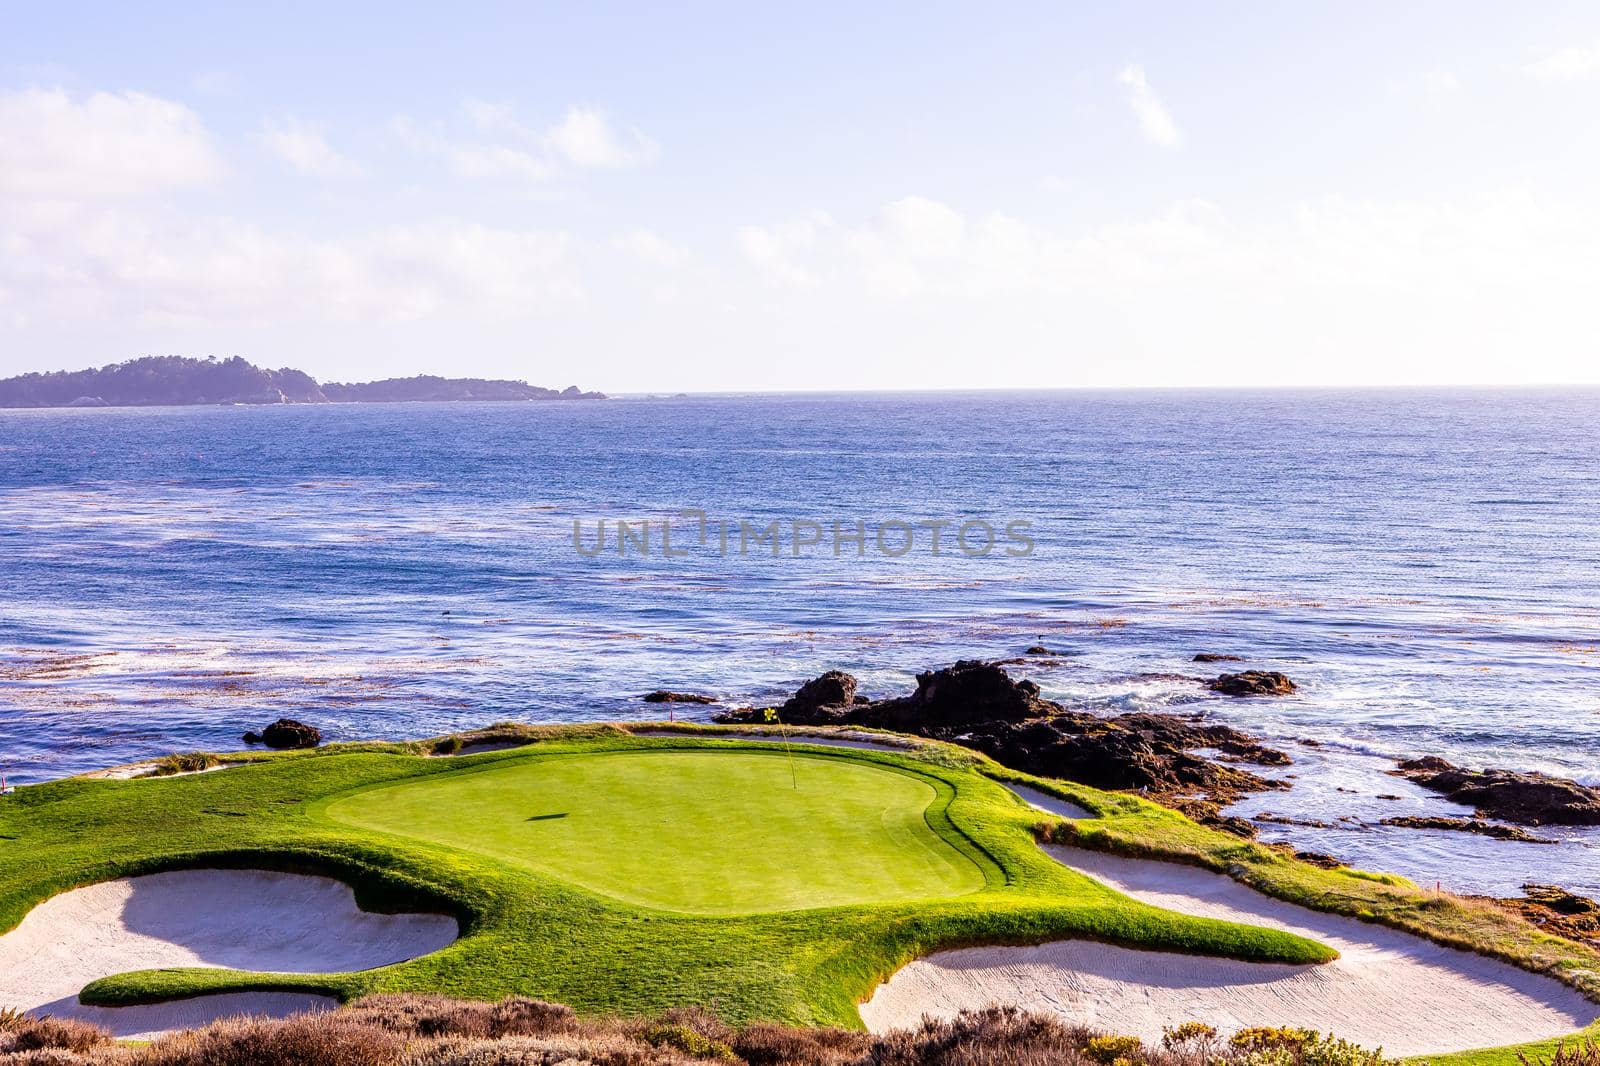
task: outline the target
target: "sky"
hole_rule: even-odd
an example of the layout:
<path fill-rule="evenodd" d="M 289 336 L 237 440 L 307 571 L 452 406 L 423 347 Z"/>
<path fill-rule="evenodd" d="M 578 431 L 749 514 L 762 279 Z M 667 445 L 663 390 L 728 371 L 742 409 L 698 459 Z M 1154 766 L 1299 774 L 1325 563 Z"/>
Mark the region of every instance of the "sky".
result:
<path fill-rule="evenodd" d="M 0 374 L 97 365 L 149 354 L 237 356 L 338 381 L 432 372 L 629 392 L 897 388 L 1598 383 L 1600 368 L 1600 4 L 1454 2 L 802 4 L 273 3 L 0 3 Z"/>

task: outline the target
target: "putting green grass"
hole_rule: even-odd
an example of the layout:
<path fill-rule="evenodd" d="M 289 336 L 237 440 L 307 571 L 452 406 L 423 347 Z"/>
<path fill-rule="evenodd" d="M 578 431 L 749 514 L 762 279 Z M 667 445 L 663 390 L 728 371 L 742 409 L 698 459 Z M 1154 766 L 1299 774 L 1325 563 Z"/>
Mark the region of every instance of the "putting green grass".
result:
<path fill-rule="evenodd" d="M 736 914 L 952 896 L 979 891 L 986 884 L 981 869 L 933 832 L 924 814 L 939 796 L 929 780 L 893 769 L 840 758 L 768 751 L 575 754 L 368 790 L 331 803 L 325 813 L 335 821 L 453 846 L 523 865 L 621 900 L 659 909 L 698 914 Z"/>

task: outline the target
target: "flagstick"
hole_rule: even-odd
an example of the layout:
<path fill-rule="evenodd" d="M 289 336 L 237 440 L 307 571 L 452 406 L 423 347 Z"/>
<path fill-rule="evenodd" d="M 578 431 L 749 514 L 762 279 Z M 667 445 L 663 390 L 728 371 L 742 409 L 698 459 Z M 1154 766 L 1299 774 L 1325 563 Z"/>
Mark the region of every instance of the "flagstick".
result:
<path fill-rule="evenodd" d="M 797 774 L 786 728 L 774 708 L 773 713 L 773 719 L 779 726 L 791 771 L 793 790 L 798 790 Z"/>

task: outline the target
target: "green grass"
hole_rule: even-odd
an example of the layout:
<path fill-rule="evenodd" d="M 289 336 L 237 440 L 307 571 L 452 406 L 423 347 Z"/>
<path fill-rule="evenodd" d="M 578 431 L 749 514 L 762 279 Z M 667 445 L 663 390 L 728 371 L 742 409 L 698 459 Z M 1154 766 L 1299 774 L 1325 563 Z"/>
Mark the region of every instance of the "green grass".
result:
<path fill-rule="evenodd" d="M 616 899 L 665 910 L 699 914 L 734 914 L 950 896 L 979 891 L 986 884 L 981 868 L 934 833 L 923 815 L 938 793 L 925 777 L 853 760 L 762 751 L 609 753 L 520 762 L 472 774 L 456 774 L 369 790 L 333 802 L 326 812 L 335 821 L 446 844 L 527 866 Z"/>
<path fill-rule="evenodd" d="M 528 748 L 460 757 L 426 758 L 427 745 L 363 745 L 267 755 L 216 773 L 151 781 L 68 780 L 24 788 L 0 802 L 0 930 L 12 928 L 32 906 L 65 889 L 111 877 L 189 866 L 264 867 L 331 874 L 351 883 L 368 909 L 437 909 L 462 919 L 464 938 L 440 952 L 378 970 L 348 974 L 270 975 L 199 969 L 143 971 L 95 981 L 83 994 L 94 1003 L 125 1003 L 248 988 L 302 989 L 346 998 L 382 991 L 433 991 L 482 1000 L 520 994 L 566 1003 L 586 1014 L 653 1014 L 688 1003 L 710 1006 L 735 1024 L 757 1020 L 860 1027 L 856 1006 L 884 978 L 915 957 L 955 946 L 1085 937 L 1133 946 L 1253 960 L 1312 963 L 1333 957 L 1328 947 L 1287 933 L 1178 915 L 1133 901 L 1048 859 L 1035 842 L 1036 811 L 945 748 L 902 754 L 795 746 L 800 776 L 830 775 L 831 796 L 801 791 L 810 814 L 795 821 L 784 814 L 785 759 L 769 747 L 703 738 L 644 739 L 609 728 L 527 730 Z M 893 869 L 847 891 L 874 893 L 874 901 L 771 910 L 824 901 L 840 887 L 811 880 L 828 837 L 853 833 Z M 696 914 L 709 897 L 698 888 L 653 886 L 670 860 L 691 863 L 702 872 L 738 870 L 746 860 L 761 882 L 756 913 Z M 574 820 L 574 809 L 609 818 L 588 794 L 613 797 L 593 775 L 610 760 L 623 803 L 639 816 L 701 819 L 699 832 L 661 822 L 664 840 L 618 813 L 612 829 L 662 859 L 630 876 L 609 829 Z M 499 789 L 510 813 L 485 823 L 434 815 L 429 796 L 467 804 Z M 568 818 L 528 823 L 571 861 L 536 856 L 505 819 L 566 811 Z M 877 814 L 878 824 L 848 829 L 836 820 L 813 825 L 818 798 Z M 416 804 L 417 823 L 382 823 L 406 834 L 345 822 L 354 810 L 376 819 L 401 801 Z M 651 795 L 648 770 L 681 766 L 675 786 Z M 670 908 L 633 901 L 656 891 L 674 894 Z M 740 840 L 756 840 L 764 823 L 773 831 L 745 856 Z M 774 852 L 788 852 L 796 870 L 774 869 Z M 734 782 L 743 773 L 756 787 L 744 795 Z"/>
<path fill-rule="evenodd" d="M 1504 1047 L 1414 1057 L 1404 1061 L 1421 1066 L 1518 1066 L 1524 1056 L 1529 1063 L 1537 1064 L 1550 1061 L 1559 1045 L 1565 1044 L 1569 1049 L 1586 1040 L 1600 1045 L 1600 1020 L 1581 1032 L 1567 1037 Z"/>

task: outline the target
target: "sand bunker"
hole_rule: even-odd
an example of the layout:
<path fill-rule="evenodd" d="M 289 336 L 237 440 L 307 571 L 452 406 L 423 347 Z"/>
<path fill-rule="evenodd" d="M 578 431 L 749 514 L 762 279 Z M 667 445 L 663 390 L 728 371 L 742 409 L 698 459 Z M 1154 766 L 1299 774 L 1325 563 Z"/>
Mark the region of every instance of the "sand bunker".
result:
<path fill-rule="evenodd" d="M 1227 1033 L 1249 1025 L 1290 1025 L 1322 1030 L 1400 1056 L 1503 1045 L 1572 1033 L 1600 1016 L 1600 1008 L 1565 985 L 1488 958 L 1442 947 L 1397 931 L 1308 910 L 1263 896 L 1227 877 L 1173 864 L 1121 858 L 1078 849 L 1052 847 L 1045 849 L 1062 863 L 1143 901 L 1175 911 L 1288 930 L 1330 944 L 1342 958 L 1321 966 L 1252 963 L 1129 949 L 1081 941 L 1060 941 L 1033 947 L 978 948 L 939 953 L 911 963 L 883 984 L 860 1011 L 872 1032 L 915 1025 L 924 1014 L 947 1018 L 962 1009 L 1007 1004 L 1054 1014 L 1109 1031 L 1158 1039 L 1163 1028 L 1187 1020 L 1206 1021 Z"/>
<path fill-rule="evenodd" d="M 37 906 L 10 932 L 0 936 L 0 1005 L 101 1024 L 120 1036 L 139 1036 L 241 1014 L 280 1016 L 337 1005 L 327 997 L 295 993 L 258 992 L 205 996 L 159 1004 L 113 1008 L 85 1006 L 77 1001 L 78 990 L 95 979 L 134 970 L 167 967 L 215 967 L 284 973 L 341 972 L 377 968 L 434 951 L 454 941 L 460 933 L 454 917 L 432 914 L 385 915 L 361 911 L 349 886 L 329 878 L 246 870 L 184 870 L 116 880 L 66 892 Z"/>

